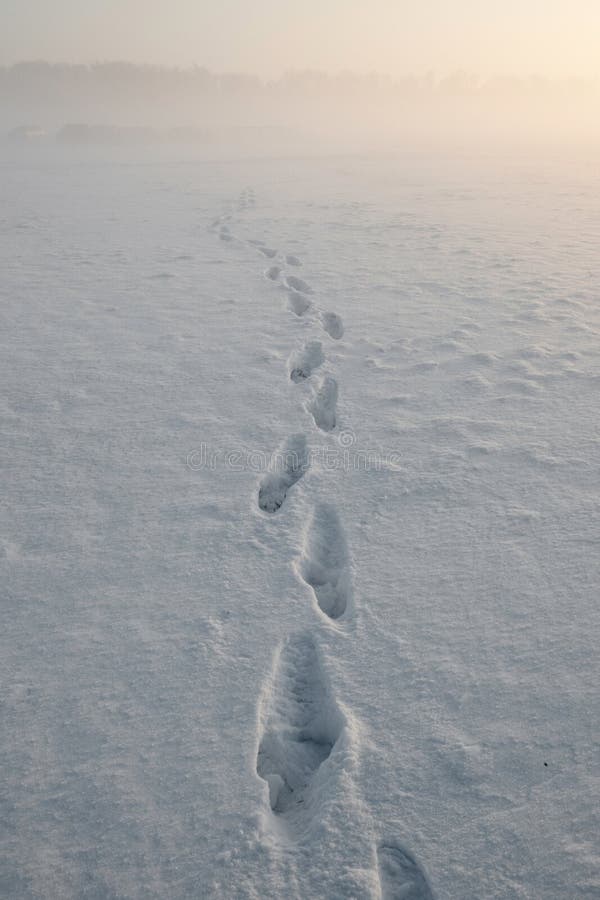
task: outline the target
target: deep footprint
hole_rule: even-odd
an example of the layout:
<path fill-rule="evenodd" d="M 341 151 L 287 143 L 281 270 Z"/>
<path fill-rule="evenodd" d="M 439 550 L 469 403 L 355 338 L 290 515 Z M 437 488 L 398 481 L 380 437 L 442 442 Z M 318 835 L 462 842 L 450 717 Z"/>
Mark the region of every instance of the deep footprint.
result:
<path fill-rule="evenodd" d="M 338 340 L 344 335 L 344 327 L 341 317 L 335 313 L 331 312 L 325 312 L 321 314 L 321 322 L 324 329 L 332 338 Z"/>
<path fill-rule="evenodd" d="M 272 260 L 277 254 L 277 250 L 270 248 L 266 246 L 257 246 L 258 251 L 266 257 Z"/>
<path fill-rule="evenodd" d="M 278 266 L 274 265 L 267 269 L 264 273 L 266 278 L 274 281 L 278 280 L 282 269 Z"/>
<path fill-rule="evenodd" d="M 312 341 L 305 344 L 301 351 L 295 351 L 291 356 L 288 363 L 290 376 L 290 379 L 296 383 L 306 380 L 312 373 L 316 369 L 324 363 L 324 357 L 322 348 L 322 344 L 318 341 Z"/>
<path fill-rule="evenodd" d="M 269 785 L 269 803 L 274 814 L 285 818 L 290 823 L 296 818 L 310 812 L 319 803 L 319 791 L 313 790 L 319 769 L 331 754 L 344 726 L 344 720 L 331 695 L 313 639 L 308 633 L 291 636 L 284 645 L 275 667 L 271 691 L 261 710 L 262 733 L 257 756 L 257 773 Z M 323 779 L 319 778 L 319 788 L 323 787 Z"/>
<path fill-rule="evenodd" d="M 301 261 L 298 257 L 294 255 L 288 254 L 286 257 L 286 264 L 293 266 L 298 267 L 302 265 Z"/>
<path fill-rule="evenodd" d="M 308 451 L 305 435 L 298 434 L 290 437 L 271 458 L 269 470 L 262 480 L 259 488 L 258 499 L 258 505 L 261 510 L 270 513 L 275 513 L 282 505 L 290 488 L 302 478 L 309 466 Z"/>
<path fill-rule="evenodd" d="M 381 845 L 377 851 L 379 875 L 382 900 L 434 900 L 434 896 L 420 867 L 410 854 L 394 845 Z"/>
<path fill-rule="evenodd" d="M 286 286 L 291 290 L 300 292 L 305 293 L 312 293 L 311 287 L 302 279 L 296 276 L 288 275 L 285 279 Z"/>
<path fill-rule="evenodd" d="M 326 432 L 332 431 L 336 425 L 336 410 L 338 395 L 338 386 L 336 380 L 330 376 L 325 376 L 322 381 L 320 386 L 309 405 L 309 409 L 312 414 L 317 427 Z"/>
<path fill-rule="evenodd" d="M 336 509 L 327 503 L 316 506 L 305 542 L 304 552 L 298 564 L 298 571 L 305 582 L 312 588 L 319 608 L 331 619 L 338 619 L 347 611 L 351 595 L 351 583 L 348 550 L 343 530 Z"/>
<path fill-rule="evenodd" d="M 307 312 L 311 305 L 310 301 L 301 293 L 294 291 L 290 291 L 288 295 L 288 306 L 290 310 L 300 317 L 304 315 Z"/>

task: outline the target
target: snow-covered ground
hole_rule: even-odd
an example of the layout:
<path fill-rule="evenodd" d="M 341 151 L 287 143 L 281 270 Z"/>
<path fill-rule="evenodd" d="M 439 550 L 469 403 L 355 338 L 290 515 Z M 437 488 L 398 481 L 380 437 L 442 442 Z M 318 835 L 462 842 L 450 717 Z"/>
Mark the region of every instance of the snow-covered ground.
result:
<path fill-rule="evenodd" d="M 1 161 L 2 436 L 5 472 L 0 547 L 4 569 L 1 611 L 2 774 L 0 895 L 9 898 L 411 898 L 415 900 L 573 900 L 600 896 L 599 710 L 600 458 L 598 399 L 600 387 L 600 180 L 594 166 L 415 158 L 212 161 L 40 158 Z"/>

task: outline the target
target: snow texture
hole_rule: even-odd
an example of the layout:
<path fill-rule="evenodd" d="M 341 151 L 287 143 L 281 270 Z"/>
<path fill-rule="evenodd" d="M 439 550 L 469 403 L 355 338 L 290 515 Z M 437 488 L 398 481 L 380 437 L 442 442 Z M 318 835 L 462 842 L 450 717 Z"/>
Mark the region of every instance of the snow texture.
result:
<path fill-rule="evenodd" d="M 173 160 L 167 151 L 45 151 L 5 149 L 1 245 L 3 502 L 0 525 L 3 577 L 0 729 L 3 779 L 0 895 L 9 898 L 94 898 L 260 900 L 335 898 L 430 900 L 575 900 L 600 896 L 598 726 L 600 535 L 598 404 L 600 349 L 599 179 L 593 161 L 396 158 Z"/>

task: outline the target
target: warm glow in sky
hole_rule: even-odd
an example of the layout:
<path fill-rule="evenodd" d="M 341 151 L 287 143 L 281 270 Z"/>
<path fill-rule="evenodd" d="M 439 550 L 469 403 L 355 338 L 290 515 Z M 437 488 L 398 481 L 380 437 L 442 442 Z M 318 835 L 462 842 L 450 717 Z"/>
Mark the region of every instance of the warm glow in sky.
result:
<path fill-rule="evenodd" d="M 76 62 L 121 59 L 181 66 L 202 65 L 218 71 L 244 70 L 270 78 L 292 68 L 389 72 L 394 75 L 432 71 L 441 76 L 460 68 L 486 75 L 500 73 L 600 77 L 600 0 L 347 0 L 125 0 L 0 0 L 0 64 L 8 64 L 25 59 Z"/>

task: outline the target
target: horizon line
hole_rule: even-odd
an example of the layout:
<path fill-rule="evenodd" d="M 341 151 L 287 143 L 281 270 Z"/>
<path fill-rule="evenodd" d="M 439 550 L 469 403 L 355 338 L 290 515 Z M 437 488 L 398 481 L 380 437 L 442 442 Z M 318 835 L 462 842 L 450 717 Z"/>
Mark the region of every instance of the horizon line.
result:
<path fill-rule="evenodd" d="M 393 86 L 407 80 L 425 83 L 434 86 L 460 78 L 465 86 L 469 81 L 471 87 L 477 88 L 496 81 L 543 82 L 549 85 L 571 84 L 600 85 L 600 75 L 589 76 L 577 74 L 553 75 L 537 71 L 521 72 L 499 72 L 483 75 L 476 70 L 460 67 L 439 74 L 433 66 L 422 72 L 408 71 L 402 74 L 394 75 L 382 70 L 355 70 L 346 68 L 331 70 L 309 67 L 288 68 L 273 76 L 266 77 L 250 70 L 234 69 L 217 70 L 199 63 L 192 63 L 179 66 L 160 62 L 143 62 L 122 58 L 97 59 L 83 62 L 37 58 L 25 58 L 12 62 L 0 62 L 0 70 L 8 70 L 29 66 L 42 66 L 79 69 L 99 69 L 104 67 L 119 66 L 138 69 L 151 69 L 169 73 L 191 74 L 203 72 L 216 77 L 237 76 L 249 77 L 266 86 L 293 76 L 318 76 L 334 80 L 350 76 L 362 80 L 379 79 Z"/>

